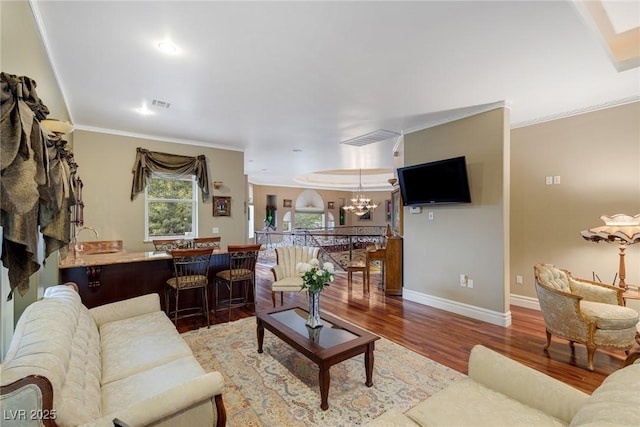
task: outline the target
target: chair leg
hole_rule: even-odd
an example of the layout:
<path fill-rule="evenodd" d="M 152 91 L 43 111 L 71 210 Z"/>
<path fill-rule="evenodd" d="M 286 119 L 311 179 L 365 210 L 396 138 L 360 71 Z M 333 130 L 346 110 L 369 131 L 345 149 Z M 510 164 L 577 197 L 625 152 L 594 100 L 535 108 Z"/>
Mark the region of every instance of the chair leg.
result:
<path fill-rule="evenodd" d="M 174 318 L 174 322 L 177 328 L 178 322 L 178 317 L 179 297 L 179 289 L 176 289 L 175 292 L 175 307 Z"/>
<path fill-rule="evenodd" d="M 272 291 L 271 294 L 273 305 L 274 309 L 276 305 L 275 291 Z"/>
<path fill-rule="evenodd" d="M 219 304 L 219 294 L 218 290 L 219 282 L 217 278 L 216 279 L 214 282 L 215 291 L 214 310 L 214 323 L 215 321 L 215 317 L 217 313 L 217 309 Z"/>
<path fill-rule="evenodd" d="M 543 349 L 543 351 L 547 351 L 551 343 L 551 334 L 547 329 L 546 331 L 546 344 Z"/>
<path fill-rule="evenodd" d="M 230 324 L 231 320 L 231 309 L 232 303 L 233 297 L 232 299 L 233 287 L 233 282 L 230 282 L 228 287 L 229 289 L 228 317 L 228 321 Z"/>
<path fill-rule="evenodd" d="M 170 305 L 169 296 L 170 298 L 169 286 L 166 286 L 165 289 L 165 310 L 167 317 L 170 317 Z"/>
<path fill-rule="evenodd" d="M 207 327 L 208 329 L 210 326 L 209 312 L 208 299 L 208 291 L 207 286 L 203 286 L 204 302 L 204 314 L 206 319 Z"/>
<path fill-rule="evenodd" d="M 593 363 L 594 355 L 596 350 L 596 346 L 594 345 L 589 345 L 588 343 L 587 347 L 588 357 L 588 370 L 590 371 L 594 371 L 594 367 Z"/>
<path fill-rule="evenodd" d="M 280 293 L 281 300 L 280 303 L 281 301 L 281 306 L 284 305 L 283 300 L 284 293 L 282 290 Z"/>

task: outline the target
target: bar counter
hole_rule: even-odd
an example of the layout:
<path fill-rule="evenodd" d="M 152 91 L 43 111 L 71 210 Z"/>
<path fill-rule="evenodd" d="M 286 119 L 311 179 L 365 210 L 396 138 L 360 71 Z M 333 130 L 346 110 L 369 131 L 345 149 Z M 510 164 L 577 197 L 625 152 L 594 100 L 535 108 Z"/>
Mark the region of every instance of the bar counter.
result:
<path fill-rule="evenodd" d="M 151 293 L 159 293 L 162 307 L 165 308 L 165 289 L 166 281 L 173 276 L 173 262 L 170 254 L 163 252 L 133 252 L 119 251 L 114 253 L 78 254 L 70 253 L 66 258 L 59 261 L 59 272 L 61 282 L 71 281 L 78 285 L 80 295 L 84 304 L 89 308 L 101 305 Z M 227 251 L 223 249 L 215 249 L 211 258 L 209 277 L 209 307 L 215 307 L 214 277 L 216 273 L 229 268 L 229 259 Z M 196 300 L 200 297 L 196 291 L 189 291 L 180 296 L 181 306 L 187 306 L 200 305 Z M 220 289 L 220 298 L 227 297 L 228 293 L 225 289 Z"/>

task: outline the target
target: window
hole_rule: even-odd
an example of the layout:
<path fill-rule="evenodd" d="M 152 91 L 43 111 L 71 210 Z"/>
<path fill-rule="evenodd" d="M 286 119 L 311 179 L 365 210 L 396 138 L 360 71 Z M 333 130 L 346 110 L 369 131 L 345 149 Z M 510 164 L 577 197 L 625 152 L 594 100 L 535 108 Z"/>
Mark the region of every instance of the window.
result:
<path fill-rule="evenodd" d="M 197 213 L 198 209 L 197 184 L 197 179 L 193 176 L 188 178 L 178 179 L 168 179 L 153 177 L 145 189 L 145 241 L 161 238 L 172 238 L 197 237 Z"/>
<path fill-rule="evenodd" d="M 310 229 L 323 228 L 324 226 L 325 218 L 324 213 L 300 212 L 295 211 L 295 227 L 298 228 Z"/>

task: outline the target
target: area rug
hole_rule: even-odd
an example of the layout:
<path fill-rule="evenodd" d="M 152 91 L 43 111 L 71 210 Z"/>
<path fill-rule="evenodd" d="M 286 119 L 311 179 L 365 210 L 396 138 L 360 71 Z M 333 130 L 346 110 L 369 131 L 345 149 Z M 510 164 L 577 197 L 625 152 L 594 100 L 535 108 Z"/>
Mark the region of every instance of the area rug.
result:
<path fill-rule="evenodd" d="M 392 408 L 407 410 L 464 375 L 383 338 L 377 341 L 374 356 L 373 387 L 365 387 L 364 355 L 359 355 L 330 368 L 329 410 L 321 410 L 317 366 L 266 329 L 262 355 L 257 352 L 256 321 L 253 317 L 181 334 L 205 370 L 222 372 L 225 380 L 223 396 L 229 426 L 352 426 L 363 425 Z"/>

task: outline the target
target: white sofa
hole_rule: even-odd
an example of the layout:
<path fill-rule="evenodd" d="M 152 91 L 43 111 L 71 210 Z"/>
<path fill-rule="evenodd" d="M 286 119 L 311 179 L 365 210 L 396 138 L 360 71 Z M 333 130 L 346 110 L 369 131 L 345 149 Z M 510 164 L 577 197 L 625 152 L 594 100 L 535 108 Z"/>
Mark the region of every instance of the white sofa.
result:
<path fill-rule="evenodd" d="M 188 346 L 161 308 L 158 295 L 151 294 L 90 309 L 83 305 L 77 292 L 72 286 L 59 285 L 47 289 L 43 299 L 28 306 L 17 323 L 8 353 L 0 366 L 2 425 L 112 426 L 115 419 L 119 425 L 136 426 L 224 426 L 226 417 L 221 395 L 224 383 L 220 372 L 205 373 Z"/>
<path fill-rule="evenodd" d="M 536 427 L 540 426 L 609 427 L 640 426 L 640 358 L 633 364 L 614 372 L 595 390 L 591 396 L 531 368 L 510 359 L 478 344 L 472 350 L 468 367 L 468 377 L 456 382 L 405 412 L 394 408 L 372 421 L 369 425 L 390 427 L 397 426 L 445 426 Z"/>

